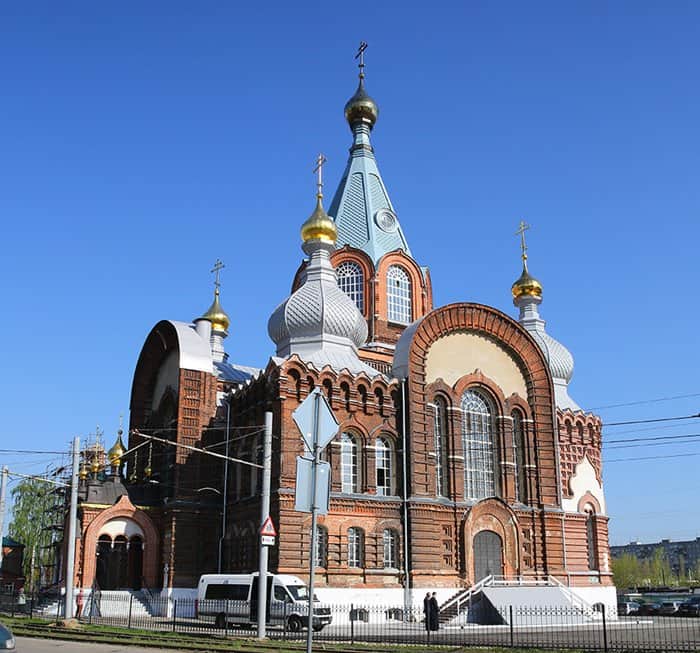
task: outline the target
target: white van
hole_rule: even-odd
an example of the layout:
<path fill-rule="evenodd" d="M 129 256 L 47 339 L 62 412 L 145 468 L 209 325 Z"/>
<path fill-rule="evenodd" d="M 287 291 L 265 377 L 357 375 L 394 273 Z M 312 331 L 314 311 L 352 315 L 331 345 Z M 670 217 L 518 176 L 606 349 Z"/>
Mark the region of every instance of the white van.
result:
<path fill-rule="evenodd" d="M 259 573 L 250 574 L 208 574 L 201 576 L 198 585 L 198 597 L 196 605 L 196 618 L 214 624 L 218 628 L 224 628 L 229 624 L 248 624 L 257 623 Z M 293 632 L 297 632 L 308 626 L 308 589 L 304 582 L 295 576 L 287 575 L 268 574 L 267 583 L 266 623 L 272 625 L 281 625 Z M 312 627 L 314 631 L 319 631 L 332 621 L 330 608 L 314 605 Z"/>

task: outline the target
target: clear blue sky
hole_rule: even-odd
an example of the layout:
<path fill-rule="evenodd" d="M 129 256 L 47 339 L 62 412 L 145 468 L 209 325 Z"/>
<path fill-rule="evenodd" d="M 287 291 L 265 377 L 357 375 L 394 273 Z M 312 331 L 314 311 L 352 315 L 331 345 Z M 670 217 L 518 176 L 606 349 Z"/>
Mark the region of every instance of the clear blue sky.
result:
<path fill-rule="evenodd" d="M 691 2 L 502 2 L 255 3 L 251 2 L 5 2 L 0 9 L 0 215 L 2 219 L 2 448 L 66 449 L 73 435 L 87 436 L 99 423 L 111 441 L 128 404 L 132 374 L 145 335 L 160 318 L 191 320 L 209 307 L 212 289 L 210 269 L 217 256 L 224 260 L 222 300 L 233 321 L 227 348 L 235 362 L 263 366 L 274 350 L 265 328 L 272 309 L 286 296 L 301 256 L 298 228 L 313 208 L 313 160 L 320 150 L 327 155 L 327 195 L 332 194 L 346 161 L 350 135 L 341 110 L 357 84 L 353 54 L 361 38 L 367 41 L 367 87 L 381 108 L 372 139 L 384 179 L 416 259 L 431 268 L 436 306 L 455 301 L 480 301 L 515 315 L 509 287 L 519 273 L 517 221 L 528 220 L 531 270 L 545 285 L 541 311 L 551 333 L 571 349 L 577 364 L 570 392 L 580 405 L 591 408 L 679 395 L 699 395 L 685 399 L 598 410 L 608 422 L 700 413 L 697 252 L 700 235 L 700 89 L 698 82 L 700 4 Z M 613 542 L 700 537 L 697 475 L 700 437 L 672 445 L 606 449 L 604 473 Z M 700 433 L 700 419 L 676 423 L 606 428 L 606 439 Z M 0 461 L 19 471 L 40 471 L 50 458 L 0 454 Z"/>

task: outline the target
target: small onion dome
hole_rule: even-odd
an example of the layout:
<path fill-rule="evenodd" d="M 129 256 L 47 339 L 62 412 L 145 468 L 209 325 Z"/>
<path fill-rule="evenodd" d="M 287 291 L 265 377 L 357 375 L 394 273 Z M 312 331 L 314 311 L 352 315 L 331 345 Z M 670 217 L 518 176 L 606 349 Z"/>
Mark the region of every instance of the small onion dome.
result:
<path fill-rule="evenodd" d="M 379 110 L 376 103 L 365 91 L 363 78 L 361 76 L 357 91 L 348 101 L 345 106 L 344 111 L 346 119 L 351 126 L 356 122 L 367 122 L 371 129 L 377 121 Z"/>
<path fill-rule="evenodd" d="M 301 239 L 305 243 L 315 240 L 334 245 L 337 239 L 337 229 L 334 221 L 328 215 L 325 211 L 322 204 L 322 196 L 320 193 L 317 197 L 317 204 L 312 214 L 303 224 L 301 228 Z"/>
<path fill-rule="evenodd" d="M 93 474 L 98 474 L 96 473 L 100 471 L 100 466 L 99 461 L 97 455 L 95 455 L 92 460 L 91 464 L 90 469 Z"/>
<path fill-rule="evenodd" d="M 79 469 L 79 476 L 80 480 L 86 480 L 88 476 L 88 472 L 87 467 L 83 464 L 82 463 Z"/>
<path fill-rule="evenodd" d="M 120 466 L 122 457 L 126 451 L 122 441 L 121 434 L 121 429 L 120 429 L 117 440 L 110 450 L 108 451 L 107 456 L 109 461 L 112 466 Z"/>
<path fill-rule="evenodd" d="M 527 268 L 527 265 L 524 265 L 522 274 L 512 286 L 512 294 L 514 300 L 527 296 L 534 297 L 538 299 L 542 299 L 542 286 L 540 282 L 532 276 L 530 274 Z"/>
<path fill-rule="evenodd" d="M 214 300 L 208 310 L 202 315 L 200 319 L 208 320 L 212 326 L 212 331 L 219 331 L 227 334 L 230 323 L 230 319 L 229 317 L 222 307 L 219 300 L 219 289 L 216 287 Z"/>

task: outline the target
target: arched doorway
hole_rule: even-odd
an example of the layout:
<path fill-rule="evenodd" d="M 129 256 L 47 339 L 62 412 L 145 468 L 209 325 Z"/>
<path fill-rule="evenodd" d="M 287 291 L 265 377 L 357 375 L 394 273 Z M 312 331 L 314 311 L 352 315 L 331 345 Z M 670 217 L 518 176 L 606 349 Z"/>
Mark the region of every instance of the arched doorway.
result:
<path fill-rule="evenodd" d="M 127 519 L 116 519 L 108 522 L 104 525 L 98 538 L 96 552 L 96 583 L 101 590 L 138 589 L 142 588 L 144 539 L 142 530 L 134 521 Z"/>
<path fill-rule="evenodd" d="M 495 532 L 488 530 L 481 530 L 473 537 L 474 582 L 478 582 L 489 575 L 499 576 L 503 575 L 504 570 L 503 563 L 503 545 L 501 537 Z"/>

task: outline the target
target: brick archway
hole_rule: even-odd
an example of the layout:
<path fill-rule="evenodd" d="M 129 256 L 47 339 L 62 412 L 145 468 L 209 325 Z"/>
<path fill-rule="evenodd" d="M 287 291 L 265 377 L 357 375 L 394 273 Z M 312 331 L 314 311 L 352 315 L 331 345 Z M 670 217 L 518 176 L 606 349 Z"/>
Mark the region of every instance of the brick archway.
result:
<path fill-rule="evenodd" d="M 100 513 L 85 529 L 82 540 L 79 554 L 82 558 L 82 565 L 77 565 L 77 569 L 82 567 L 82 574 L 76 577 L 75 584 L 82 587 L 92 587 L 95 579 L 96 569 L 96 554 L 98 538 L 102 529 L 109 521 L 120 518 L 130 520 L 137 524 L 143 532 L 143 575 L 146 587 L 154 588 L 158 580 L 158 554 L 160 547 L 160 539 L 158 531 L 150 517 L 142 510 L 133 505 L 127 495 L 123 495 L 114 505 Z"/>

